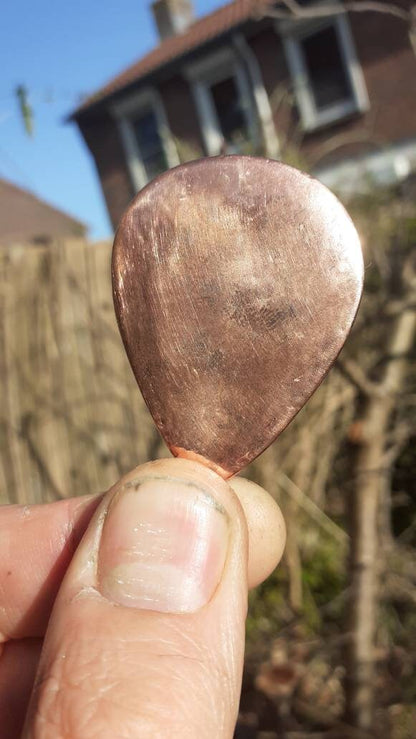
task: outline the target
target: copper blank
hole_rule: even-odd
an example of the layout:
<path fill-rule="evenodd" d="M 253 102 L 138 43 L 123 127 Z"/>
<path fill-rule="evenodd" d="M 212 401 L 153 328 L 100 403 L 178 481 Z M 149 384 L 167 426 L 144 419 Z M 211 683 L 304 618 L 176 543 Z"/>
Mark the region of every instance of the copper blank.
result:
<path fill-rule="evenodd" d="M 363 268 L 359 239 L 350 218 L 335 196 L 316 180 L 276 161 L 242 156 L 203 159 L 175 168 L 157 178 L 137 195 L 123 217 L 115 239 L 112 265 L 115 308 L 123 341 L 138 384 L 159 430 L 174 455 L 198 459 L 227 477 L 238 472 L 265 449 L 289 423 L 323 379 L 346 340 L 361 297 Z"/>

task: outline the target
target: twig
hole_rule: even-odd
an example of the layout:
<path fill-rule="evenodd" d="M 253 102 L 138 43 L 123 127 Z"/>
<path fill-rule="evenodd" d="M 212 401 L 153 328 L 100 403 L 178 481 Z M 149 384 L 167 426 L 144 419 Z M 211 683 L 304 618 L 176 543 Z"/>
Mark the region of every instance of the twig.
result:
<path fill-rule="evenodd" d="M 32 425 L 33 417 L 29 412 L 21 420 L 20 436 L 26 441 L 30 455 L 38 468 L 41 477 L 44 481 L 51 489 L 56 500 L 60 500 L 65 498 L 65 496 L 56 483 L 35 444 L 32 438 L 30 430 Z"/>
<path fill-rule="evenodd" d="M 345 377 L 362 393 L 366 396 L 375 397 L 384 397 L 385 393 L 377 384 L 368 379 L 365 373 L 360 366 L 353 359 L 340 356 L 337 360 L 336 366 Z"/>
<path fill-rule="evenodd" d="M 369 131 L 364 129 L 353 133 L 347 132 L 330 137 L 318 150 L 313 158 L 309 158 L 308 163 L 311 169 L 316 168 L 322 160 L 330 154 L 345 146 L 353 144 L 369 144 L 376 149 L 380 148 L 382 144 L 374 140 L 373 134 Z"/>
<path fill-rule="evenodd" d="M 389 436 L 390 445 L 386 450 L 382 458 L 382 464 L 386 467 L 391 467 L 394 463 L 406 444 L 412 432 L 412 427 L 406 422 L 404 421 L 398 424 L 394 430 Z"/>
<path fill-rule="evenodd" d="M 282 471 L 278 471 L 278 483 L 292 499 L 294 499 L 303 510 L 323 529 L 341 543 L 345 544 L 349 538 L 345 531 L 331 520 L 311 499 L 307 497 L 303 491 Z"/>

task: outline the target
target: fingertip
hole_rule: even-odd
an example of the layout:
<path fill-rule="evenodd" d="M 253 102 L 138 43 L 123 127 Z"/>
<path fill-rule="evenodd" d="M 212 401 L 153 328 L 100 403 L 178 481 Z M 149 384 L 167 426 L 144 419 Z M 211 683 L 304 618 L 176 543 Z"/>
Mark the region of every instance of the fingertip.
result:
<path fill-rule="evenodd" d="M 245 514 L 249 536 L 248 583 L 250 588 L 255 587 L 264 581 L 278 565 L 282 557 L 286 541 L 286 528 L 283 516 L 280 508 L 272 496 L 257 484 L 242 477 L 236 477 L 228 482 L 237 495 Z"/>

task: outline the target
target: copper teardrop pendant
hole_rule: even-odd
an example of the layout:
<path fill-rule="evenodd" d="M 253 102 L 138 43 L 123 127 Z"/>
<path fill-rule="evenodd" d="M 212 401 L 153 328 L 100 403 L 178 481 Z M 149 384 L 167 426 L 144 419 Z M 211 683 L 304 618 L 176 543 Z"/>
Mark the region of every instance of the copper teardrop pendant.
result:
<path fill-rule="evenodd" d="M 115 239 L 112 270 L 115 308 L 123 341 L 138 384 L 158 428 L 174 455 L 200 459 L 226 478 L 237 472 L 263 451 L 289 423 L 322 380 L 345 342 L 358 307 L 362 288 L 363 264 L 358 235 L 348 215 L 335 196 L 316 180 L 276 161 L 244 156 L 230 156 L 201 160 L 175 168 L 157 178 L 137 195 L 123 217 Z"/>

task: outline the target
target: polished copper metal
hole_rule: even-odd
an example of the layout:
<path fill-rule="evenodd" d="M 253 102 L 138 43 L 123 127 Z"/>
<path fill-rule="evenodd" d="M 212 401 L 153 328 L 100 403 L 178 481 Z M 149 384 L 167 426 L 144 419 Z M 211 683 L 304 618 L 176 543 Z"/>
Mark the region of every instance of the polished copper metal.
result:
<path fill-rule="evenodd" d="M 254 157 L 232 156 L 200 160 L 175 168 L 157 178 L 138 194 L 122 218 L 115 240 L 112 265 L 115 309 L 126 351 L 145 400 L 159 430 L 174 455 L 201 460 L 228 478 L 260 454 L 290 422 L 325 376 L 344 343 L 356 313 L 362 289 L 363 261 L 358 237 L 351 220 L 338 200 L 319 182 L 282 163 Z"/>

